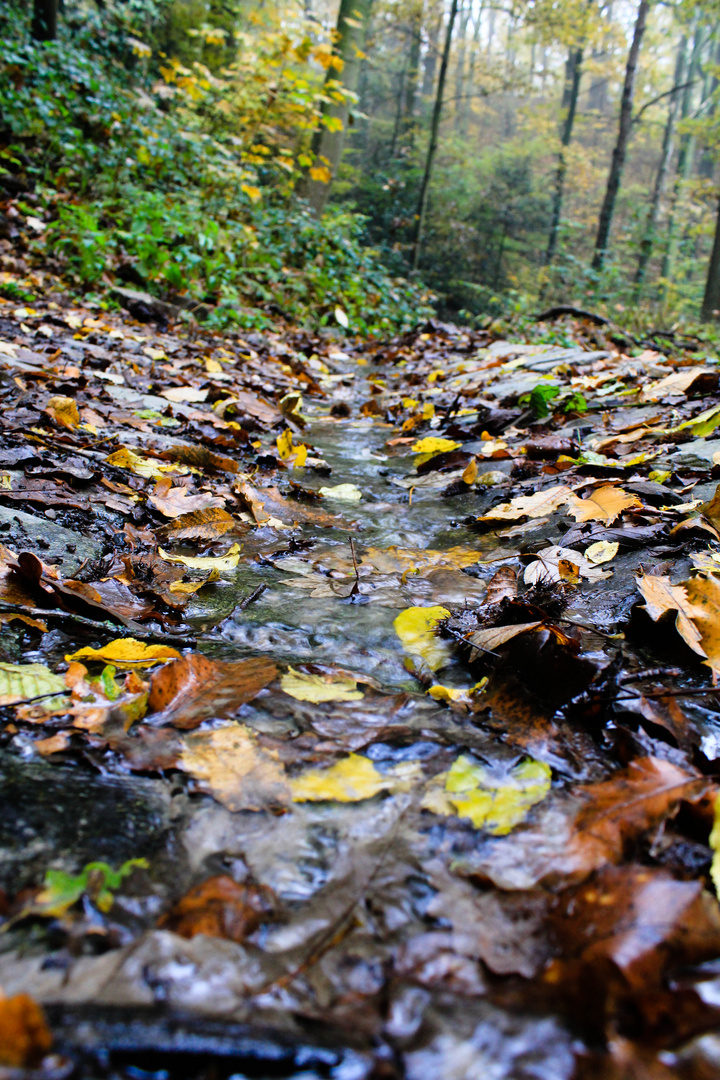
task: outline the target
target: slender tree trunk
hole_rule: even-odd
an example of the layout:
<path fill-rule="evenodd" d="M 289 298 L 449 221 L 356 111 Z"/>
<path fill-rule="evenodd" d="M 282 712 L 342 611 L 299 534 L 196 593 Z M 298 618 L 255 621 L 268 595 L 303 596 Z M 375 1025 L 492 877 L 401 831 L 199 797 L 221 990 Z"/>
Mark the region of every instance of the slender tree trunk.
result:
<path fill-rule="evenodd" d="M 670 211 L 667 226 L 667 237 L 660 275 L 662 279 L 671 279 L 677 247 L 678 213 L 683 189 L 689 177 L 694 157 L 695 137 L 690 131 L 684 131 L 681 137 Z M 680 114 L 682 121 L 688 119 L 692 111 L 693 85 L 698 70 L 703 38 L 702 30 L 697 24 L 696 16 L 693 48 L 682 98 Z"/>
<path fill-rule="evenodd" d="M 442 3 L 437 3 L 436 8 L 436 17 L 429 19 L 427 34 L 428 38 L 428 47 L 424 67 L 421 94 L 424 105 L 424 111 L 426 115 L 430 115 L 430 104 L 433 98 L 433 93 L 435 85 L 435 76 L 437 68 L 438 49 L 443 19 L 443 12 Z"/>
<path fill-rule="evenodd" d="M 719 199 L 716 222 L 713 249 L 709 265 L 705 291 L 701 312 L 701 320 L 706 321 L 717 321 L 720 317 L 720 201 Z"/>
<path fill-rule="evenodd" d="M 446 80 L 454 25 L 458 8 L 458 0 L 452 0 L 446 33 L 431 123 L 430 139 L 420 191 L 417 210 L 412 262 L 413 270 L 417 270 L 419 266 L 431 175 L 437 147 L 439 127 L 442 110 L 444 90 Z"/>
<path fill-rule="evenodd" d="M 34 40 L 42 42 L 56 40 L 57 33 L 58 0 L 33 0 L 33 14 L 31 28 L 31 35 Z"/>
<path fill-rule="evenodd" d="M 465 73 L 466 35 L 470 12 L 469 3 L 466 7 L 466 0 L 460 0 L 461 6 L 459 10 L 460 14 L 455 76 L 455 126 L 458 131 L 461 123 L 463 100 L 465 85 Z"/>
<path fill-rule="evenodd" d="M 315 165 L 328 171 L 330 176 L 323 178 L 314 178 L 309 173 L 301 189 L 301 193 L 318 217 L 323 214 L 330 192 L 331 184 L 336 175 L 345 142 L 350 114 L 350 102 L 346 96 L 342 102 L 332 101 L 324 106 L 320 123 L 315 133 L 312 147 L 315 158 Z M 364 44 L 373 0 L 341 0 L 336 29 L 336 38 L 333 55 L 342 61 L 342 70 L 329 66 L 326 80 L 327 95 L 332 99 L 333 89 L 337 89 L 337 83 L 341 84 L 343 91 L 355 94 L 358 88 L 361 65 L 361 54 Z"/>
<path fill-rule="evenodd" d="M 639 299 L 655 241 L 660 206 L 665 190 L 670 163 L 672 158 L 675 129 L 681 100 L 680 88 L 685 80 L 688 42 L 687 36 L 683 35 L 678 50 L 674 79 L 674 89 L 670 99 L 668 115 L 665 127 L 661 155 L 640 249 L 635 277 L 635 299 Z"/>
<path fill-rule="evenodd" d="M 466 136 L 471 112 L 471 97 L 475 83 L 475 71 L 480 44 L 479 40 L 483 8 L 482 0 L 474 24 L 468 72 L 466 83 L 466 95 L 460 103 L 461 107 L 459 130 L 461 136 Z"/>
<path fill-rule="evenodd" d="M 713 120 L 717 111 L 717 96 L 720 85 L 720 78 L 716 72 L 720 66 L 720 41 L 718 39 L 714 59 L 715 71 L 711 77 L 708 92 L 710 104 L 706 115 L 709 121 Z M 698 168 L 698 175 L 705 179 L 711 179 L 713 175 L 715 166 L 715 159 L 712 146 L 707 143 L 703 146 L 701 158 Z"/>
<path fill-rule="evenodd" d="M 562 104 L 565 112 L 561 135 L 561 146 L 558 161 L 553 198 L 550 230 L 545 257 L 545 265 L 551 264 L 556 251 L 562 208 L 567 162 L 567 149 L 571 141 L 582 73 L 583 48 L 572 48 L 569 53 L 566 68 L 566 77 Z"/>
<path fill-rule="evenodd" d="M 422 6 L 419 2 L 413 10 L 411 17 L 410 42 L 404 104 L 404 127 L 406 131 L 411 130 L 414 124 L 416 115 L 421 46 L 422 20 Z"/>
<path fill-rule="evenodd" d="M 613 153 L 604 201 L 600 214 L 592 264 L 592 269 L 601 270 L 606 256 L 617 197 L 619 191 L 632 123 L 632 112 L 638 59 L 650 4 L 650 0 L 640 0 L 634 30 L 631 46 L 628 57 L 620 111 L 617 140 Z"/>
<path fill-rule="evenodd" d="M 488 58 L 491 55 L 494 36 L 496 12 L 494 7 L 491 7 L 489 11 L 488 29 L 487 54 Z"/>

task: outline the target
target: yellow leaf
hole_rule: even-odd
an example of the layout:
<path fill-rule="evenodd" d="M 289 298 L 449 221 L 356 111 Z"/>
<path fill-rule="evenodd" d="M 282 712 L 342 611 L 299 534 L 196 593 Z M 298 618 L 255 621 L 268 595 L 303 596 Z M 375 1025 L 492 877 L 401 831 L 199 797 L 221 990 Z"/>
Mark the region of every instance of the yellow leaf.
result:
<path fill-rule="evenodd" d="M 440 605 L 426 607 L 411 607 L 398 614 L 393 624 L 396 632 L 406 652 L 411 655 L 418 655 L 427 663 L 431 670 L 438 670 L 449 661 L 449 649 L 445 643 L 437 639 L 434 632 L 438 622 L 450 616 L 450 612 Z"/>
<path fill-rule="evenodd" d="M 100 648 L 85 647 L 72 654 L 67 654 L 64 659 L 68 662 L 81 659 L 93 659 L 103 661 L 118 668 L 137 668 L 150 667 L 167 660 L 178 658 L 182 655 L 174 648 L 164 645 L 149 645 L 130 637 L 115 640 Z"/>
<path fill-rule="evenodd" d="M 420 773 L 416 762 L 410 768 L 400 768 L 384 774 L 380 773 L 368 758 L 355 754 L 350 755 L 327 769 L 311 769 L 289 782 L 294 802 L 323 801 L 355 802 L 373 797 L 380 792 L 406 789 L 411 781 Z"/>
<path fill-rule="evenodd" d="M 416 441 L 411 448 L 414 453 L 431 454 L 432 455 L 453 450 L 458 448 L 462 445 L 450 439 L 432 436 L 429 436 Z"/>
<path fill-rule="evenodd" d="M 185 737 L 177 767 L 193 776 L 200 786 L 233 812 L 243 810 L 261 810 L 274 805 L 282 805 L 288 801 L 288 792 L 284 768 L 275 755 L 258 747 L 256 734 L 242 724 L 231 724 L 209 731 L 196 732 Z"/>
<path fill-rule="evenodd" d="M 67 690 L 63 676 L 54 674 L 49 668 L 41 664 L 32 664 L 18 665 L 7 663 L 0 663 L 0 705 L 8 705 L 36 698 L 43 698 L 36 703 L 42 708 L 48 711 L 61 708 L 65 703 L 65 697 L 45 696 L 66 694 Z"/>
<path fill-rule="evenodd" d="M 159 556 L 169 562 L 183 565 L 191 569 L 226 571 L 233 569 L 238 566 L 240 548 L 238 544 L 233 544 L 226 554 L 222 556 L 209 556 L 191 557 L 172 554 L 165 552 L 162 548 L 158 548 Z"/>
<path fill-rule="evenodd" d="M 709 845 L 713 852 L 713 857 L 710 871 L 710 875 L 715 888 L 716 893 L 720 898 L 720 792 L 715 796 L 714 811 L 714 821 L 709 840 Z"/>
<path fill-rule="evenodd" d="M 260 200 L 262 196 L 261 190 L 255 186 L 246 184 L 242 184 L 241 189 L 251 200 L 252 202 L 256 202 Z"/>
<path fill-rule="evenodd" d="M 276 438 L 276 444 L 279 456 L 281 460 L 285 461 L 291 456 L 293 449 L 293 433 L 291 429 L 286 429 Z"/>
<path fill-rule="evenodd" d="M 611 561 L 616 555 L 619 549 L 619 542 L 599 541 L 592 544 L 585 550 L 584 555 L 587 560 L 593 565 L 599 565 L 603 563 Z"/>
<path fill-rule="evenodd" d="M 421 572 L 440 567 L 449 567 L 457 569 L 463 569 L 481 562 L 483 557 L 480 552 L 461 546 L 455 546 L 442 551 L 433 549 L 401 549 L 392 545 L 389 549 L 369 548 L 361 561 L 361 565 L 371 565 L 381 573 L 389 573 L 413 571 Z"/>
<path fill-rule="evenodd" d="M 637 509 L 642 507 L 642 502 L 637 496 L 632 495 L 613 485 L 608 484 L 595 489 L 588 498 L 582 499 L 571 493 L 568 503 L 568 513 L 578 521 L 598 520 L 610 526 L 626 509 Z"/>
<path fill-rule="evenodd" d="M 567 503 L 572 493 L 570 488 L 566 485 L 559 485 L 528 496 L 519 496 L 509 502 L 498 505 L 480 517 L 480 521 L 503 520 L 514 520 L 524 517 L 536 518 L 545 516 L 555 511 L 561 506 Z"/>
<path fill-rule="evenodd" d="M 447 687 L 441 684 L 433 684 L 427 690 L 428 695 L 437 701 L 449 703 L 457 703 L 470 706 L 473 702 L 474 696 L 481 691 L 487 686 L 488 681 L 487 677 L 485 677 L 472 687 L 466 688 L 457 688 Z"/>
<path fill-rule="evenodd" d="M 307 458 L 308 450 L 307 445 L 301 444 L 298 448 L 292 463 L 293 468 L 299 468 L 304 466 Z"/>
<path fill-rule="evenodd" d="M 464 470 L 461 478 L 464 483 L 471 485 L 476 481 L 478 473 L 477 459 L 474 456 Z"/>
<path fill-rule="evenodd" d="M 520 763 L 506 773 L 500 775 L 463 754 L 456 761 L 448 772 L 437 777 L 429 786 L 422 803 L 423 808 L 446 816 L 454 814 L 462 818 L 468 818 L 476 829 L 482 828 L 494 835 L 505 835 L 525 819 L 530 809 L 548 794 L 551 784 L 551 770 L 546 764 L 530 759 Z"/>
<path fill-rule="evenodd" d="M 159 479 L 168 474 L 184 475 L 189 471 L 187 467 L 176 464 L 166 464 L 154 459 L 144 458 L 127 448 L 123 447 L 111 455 L 106 459 L 108 463 L 117 467 L 127 469 L 140 477 Z"/>
<path fill-rule="evenodd" d="M 357 690 L 357 683 L 355 679 L 310 674 L 298 671 L 289 666 L 287 673 L 283 674 L 280 681 L 281 689 L 290 696 L 298 700 L 316 703 L 327 701 L 350 701 L 361 700 L 364 696 L 362 692 Z"/>
<path fill-rule="evenodd" d="M 693 607 L 692 619 L 701 635 L 701 646 L 707 657 L 705 663 L 716 673 L 720 673 L 720 581 L 715 577 L 698 576 L 686 582 L 688 600 Z"/>
<path fill-rule="evenodd" d="M 80 423 L 80 418 L 76 401 L 72 398 L 63 396 L 53 396 L 47 402 L 45 410 L 60 426 L 71 429 L 78 427 Z"/>
<path fill-rule="evenodd" d="M 435 415 L 435 405 L 431 402 L 425 402 L 422 407 L 421 413 L 423 420 L 428 420 L 432 419 Z"/>
<path fill-rule="evenodd" d="M 331 170 L 325 166 L 314 166 L 309 171 L 310 178 L 315 181 L 327 184 L 331 182 L 332 176 Z"/>
<path fill-rule="evenodd" d="M 359 501 L 362 497 L 362 492 L 356 485 L 350 484 L 343 484 L 332 487 L 320 487 L 319 492 L 322 496 L 350 502 Z"/>

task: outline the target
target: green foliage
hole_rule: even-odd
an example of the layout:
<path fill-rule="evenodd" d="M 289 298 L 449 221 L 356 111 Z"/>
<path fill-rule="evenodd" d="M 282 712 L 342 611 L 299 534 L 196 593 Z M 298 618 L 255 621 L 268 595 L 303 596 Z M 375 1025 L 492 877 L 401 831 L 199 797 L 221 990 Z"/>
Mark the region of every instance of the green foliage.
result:
<path fill-rule="evenodd" d="M 152 58 L 133 21 L 133 6 L 118 5 L 111 18 L 76 28 L 72 38 L 37 47 L 15 37 L 0 48 L 0 113 L 12 137 L 0 160 L 0 166 L 35 187 L 34 203 L 24 213 L 48 223 L 40 236 L 28 229 L 30 253 L 40 265 L 50 257 L 77 289 L 96 293 L 116 280 L 170 299 L 211 306 L 210 323 L 216 326 L 264 327 L 280 317 L 308 325 L 330 323 L 336 305 L 347 311 L 352 332 L 383 333 L 410 326 L 431 314 L 431 293 L 390 275 L 375 252 L 363 245 L 364 221 L 359 215 L 338 210 L 317 222 L 293 193 L 306 156 L 291 151 L 292 130 L 311 131 L 318 115 L 329 46 L 311 40 L 301 19 L 291 14 L 282 26 L 262 25 L 253 33 L 236 31 L 234 61 L 217 76 L 200 62 Z M 167 20 L 186 4 L 159 5 L 141 29 L 154 43 L 169 33 Z M 227 35 L 204 27 L 202 54 L 227 42 Z"/>
<path fill-rule="evenodd" d="M 109 910 L 114 900 L 114 894 L 120 887 L 123 881 L 137 868 L 147 869 L 150 865 L 145 858 L 135 858 L 126 861 L 116 870 L 103 861 L 88 863 L 78 875 L 72 875 L 62 870 L 47 870 L 43 888 L 33 902 L 33 909 L 36 913 L 54 916 L 62 915 L 85 894 L 90 895 L 96 907 L 101 911 L 105 912 Z"/>
<path fill-rule="evenodd" d="M 522 395 L 519 399 L 519 404 L 523 405 L 529 404 L 536 418 L 543 418 L 550 415 L 549 402 L 560 395 L 560 388 L 552 384 L 543 383 L 536 386 L 530 393 Z"/>

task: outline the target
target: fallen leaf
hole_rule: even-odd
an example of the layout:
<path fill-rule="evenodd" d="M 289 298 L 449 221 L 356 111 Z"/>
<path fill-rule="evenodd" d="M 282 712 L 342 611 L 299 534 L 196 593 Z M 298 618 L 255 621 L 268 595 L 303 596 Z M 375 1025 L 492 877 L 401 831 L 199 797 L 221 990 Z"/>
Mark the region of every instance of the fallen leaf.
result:
<path fill-rule="evenodd" d="M 704 662 L 716 673 L 720 673 L 720 581 L 715 577 L 702 575 L 689 579 L 685 584 L 688 600 L 692 608 L 691 618 L 700 634 L 700 645 L 707 658 Z"/>
<path fill-rule="evenodd" d="M 523 579 L 526 584 L 549 583 L 571 580 L 573 577 L 582 578 L 594 583 L 611 576 L 608 572 L 597 569 L 581 554 L 571 549 L 558 546 L 551 546 L 538 552 L 535 560 L 525 568 Z"/>
<path fill-rule="evenodd" d="M 687 393 L 698 378 L 704 375 L 718 376 L 716 372 L 700 367 L 691 367 L 674 372 L 662 379 L 643 388 L 640 395 L 640 400 L 644 402 L 655 401 L 668 396 Z"/>
<path fill-rule="evenodd" d="M 362 491 L 355 484 L 341 484 L 333 487 L 320 487 L 319 492 L 323 497 L 330 498 L 342 501 L 354 502 L 359 501 L 362 497 Z"/>
<path fill-rule="evenodd" d="M 237 567 L 239 560 L 240 547 L 236 542 L 224 556 L 201 556 L 197 557 L 176 555 L 171 554 L 158 547 L 159 556 L 168 562 L 183 565 L 191 569 L 208 570 L 221 572 L 228 571 Z"/>
<path fill-rule="evenodd" d="M 162 527 L 162 533 L 165 538 L 175 540 L 197 539 L 210 540 L 217 539 L 235 527 L 236 523 L 233 517 L 223 509 L 218 507 L 196 510 L 183 514 Z"/>
<path fill-rule="evenodd" d="M 610 561 L 616 556 L 619 549 L 619 542 L 599 541 L 590 545 L 584 552 L 584 556 L 591 565 L 600 565 Z"/>
<path fill-rule="evenodd" d="M 180 658 L 181 654 L 174 648 L 164 645 L 148 645 L 141 641 L 129 637 L 115 640 L 100 648 L 86 647 L 65 656 L 66 661 L 86 659 L 99 660 L 119 668 L 142 668 L 154 666 L 168 660 Z"/>
<path fill-rule="evenodd" d="M 208 879 L 190 889 L 158 923 L 159 927 L 173 932 L 186 939 L 191 939 L 200 934 L 210 937 L 221 938 L 241 944 L 271 915 L 274 907 L 274 896 L 269 888 L 257 885 L 236 883 L 229 875 L 218 875 Z"/>
<path fill-rule="evenodd" d="M 43 698 L 37 704 L 46 711 L 52 711 L 61 708 L 67 701 L 67 697 L 55 695 L 67 695 L 67 690 L 63 676 L 54 674 L 47 666 L 40 664 L 18 665 L 0 662 L 0 705 L 9 705 L 34 699 Z"/>
<path fill-rule="evenodd" d="M 675 625 L 682 638 L 690 648 L 706 659 L 706 654 L 701 643 L 702 636 L 694 620 L 696 616 L 706 617 L 705 611 L 694 604 L 689 598 L 685 585 L 672 585 L 669 578 L 665 576 L 644 574 L 636 579 L 638 588 L 646 602 L 644 606 L 650 618 L 656 621 L 669 613 L 675 613 Z"/>
<path fill-rule="evenodd" d="M 322 801 L 355 802 L 370 798 L 383 791 L 406 790 L 409 785 L 419 774 L 419 768 L 416 763 L 407 763 L 385 773 L 380 773 L 370 759 L 358 754 L 350 755 L 326 769 L 311 769 L 289 781 L 293 802 Z"/>
<path fill-rule="evenodd" d="M 360 561 L 361 566 L 370 565 L 383 574 L 412 571 L 423 572 L 436 567 L 449 567 L 460 569 L 475 565 L 483 559 L 482 553 L 462 546 L 456 546 L 441 551 L 432 549 L 403 549 L 392 546 L 386 549 L 370 547 Z"/>
<path fill-rule="evenodd" d="M 109 464 L 119 468 L 126 469 L 141 477 L 151 479 L 159 479 L 169 474 L 183 475 L 189 471 L 186 466 L 172 464 L 166 464 L 156 459 L 144 458 L 128 448 L 123 447 L 111 455 L 106 459 Z"/>
<path fill-rule="evenodd" d="M 291 429 L 287 428 L 277 437 L 276 442 L 279 458 L 286 462 L 293 452 L 293 433 Z"/>
<path fill-rule="evenodd" d="M 185 738 L 176 766 L 192 776 L 201 790 L 207 792 L 233 812 L 244 810 L 262 810 L 283 805 L 288 801 L 289 795 L 284 769 L 275 756 L 258 748 L 256 734 L 242 724 L 231 724 L 209 731 L 193 733 Z"/>
<path fill-rule="evenodd" d="M 9 997 L 0 994 L 0 1064 L 6 1067 L 21 1069 L 37 1067 L 52 1048 L 52 1036 L 42 1009 L 29 994 L 22 993 Z"/>
<path fill-rule="evenodd" d="M 714 818 L 713 825 L 709 839 L 709 845 L 713 853 L 713 857 L 710 872 L 710 874 L 717 896 L 720 897 L 720 793 L 716 793 L 714 803 Z"/>
<path fill-rule="evenodd" d="M 551 770 L 546 764 L 529 759 L 504 772 L 494 771 L 466 755 L 461 755 L 447 773 L 441 774 L 429 784 L 421 807 L 446 816 L 454 814 L 462 818 L 468 818 L 476 829 L 483 829 L 495 836 L 505 835 L 524 820 L 532 807 L 545 798 L 551 787 Z"/>
<path fill-rule="evenodd" d="M 325 701 L 352 701 L 361 700 L 364 696 L 362 692 L 357 690 L 357 681 L 353 679 L 320 675 L 301 672 L 289 666 L 287 673 L 283 674 L 280 680 L 281 690 L 295 699 L 317 703 Z"/>
<path fill-rule="evenodd" d="M 583 499 L 571 493 L 568 503 L 568 513 L 578 521 L 598 520 L 610 525 L 626 510 L 642 508 L 642 502 L 636 495 L 632 495 L 613 485 L 603 485 L 592 492 L 587 498 Z"/>
<path fill-rule="evenodd" d="M 271 660 L 261 657 L 234 662 L 215 661 L 199 653 L 192 653 L 168 664 L 153 674 L 148 704 L 150 711 L 160 715 L 154 718 L 184 730 L 195 728 L 205 719 L 211 717 L 224 717 L 257 695 L 261 689 L 277 677 L 277 667 Z"/>
<path fill-rule="evenodd" d="M 133 873 L 135 869 L 148 869 L 149 864 L 146 858 L 136 858 L 125 861 L 116 871 L 106 862 L 99 861 L 88 863 L 79 874 L 74 875 L 62 870 L 47 870 L 43 888 L 29 903 L 26 909 L 28 913 L 49 917 L 61 917 L 84 895 L 91 896 L 96 907 L 105 912 L 109 911 L 114 899 L 113 893 L 119 889 L 124 879 Z"/>
<path fill-rule="evenodd" d="M 498 604 L 505 599 L 512 600 L 517 596 L 518 589 L 517 574 L 514 568 L 509 566 L 504 566 L 499 568 L 490 580 L 487 587 L 486 602 L 488 606 Z"/>
<path fill-rule="evenodd" d="M 522 517 L 539 518 L 552 513 L 567 503 L 572 493 L 571 488 L 563 484 L 544 490 L 528 496 L 518 496 L 509 502 L 498 505 L 479 518 L 480 521 L 506 520 L 516 520 Z"/>
<path fill-rule="evenodd" d="M 80 417 L 76 401 L 72 398 L 64 396 L 54 396 L 48 399 L 45 407 L 45 411 L 59 426 L 70 429 L 78 427 L 80 423 Z"/>
<path fill-rule="evenodd" d="M 215 496 L 208 492 L 204 492 L 192 495 L 187 487 L 172 487 L 161 496 L 157 492 L 147 498 L 148 505 L 157 510 L 166 517 L 174 519 L 193 512 L 206 510 L 224 506 L 224 499 Z"/>
<path fill-rule="evenodd" d="M 473 632 L 467 640 L 474 646 L 479 649 L 492 651 L 520 634 L 529 632 L 543 625 L 541 621 L 524 623 L 483 629 Z"/>
<path fill-rule="evenodd" d="M 450 616 L 449 609 L 438 605 L 427 607 L 411 607 L 401 612 L 395 619 L 393 624 L 395 631 L 407 653 L 420 656 L 434 672 L 448 663 L 450 655 L 448 646 L 437 638 L 434 631 L 439 622 Z"/>
<path fill-rule="evenodd" d="M 172 402 L 178 403 L 203 402 L 207 399 L 208 391 L 188 386 L 183 387 L 173 387 L 160 391 L 161 396 Z"/>
<path fill-rule="evenodd" d="M 453 440 L 434 436 L 429 436 L 416 441 L 411 448 L 413 453 L 432 455 L 443 452 L 451 451 L 459 448 L 462 445 Z"/>

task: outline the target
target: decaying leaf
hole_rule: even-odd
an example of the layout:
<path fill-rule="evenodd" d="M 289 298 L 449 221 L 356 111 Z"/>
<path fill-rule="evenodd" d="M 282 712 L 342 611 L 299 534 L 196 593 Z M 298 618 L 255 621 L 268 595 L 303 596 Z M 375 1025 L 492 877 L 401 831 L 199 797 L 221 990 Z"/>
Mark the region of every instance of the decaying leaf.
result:
<path fill-rule="evenodd" d="M 206 570 L 222 572 L 228 571 L 237 567 L 240 555 L 240 546 L 236 543 L 222 556 L 188 556 L 174 555 L 158 548 L 159 555 L 168 562 L 182 565 L 191 569 Z"/>
<path fill-rule="evenodd" d="M 591 565 L 600 565 L 610 561 L 616 556 L 619 549 L 619 542 L 597 541 L 589 546 L 584 552 L 584 556 Z"/>
<path fill-rule="evenodd" d="M 181 654 L 172 647 L 161 645 L 148 645 L 131 637 L 114 640 L 101 648 L 85 647 L 64 657 L 68 662 L 83 659 L 98 660 L 122 669 L 151 667 L 171 659 L 179 658 Z"/>
<path fill-rule="evenodd" d="M 571 488 L 565 485 L 560 485 L 526 496 L 519 496 L 508 502 L 500 504 L 481 516 L 478 520 L 483 521 L 508 520 L 517 520 L 523 517 L 538 518 L 553 513 L 568 502 L 572 492 Z"/>
<path fill-rule="evenodd" d="M 484 650 L 492 651 L 519 635 L 532 631 L 543 625 L 540 621 L 531 622 L 488 628 L 475 631 L 469 636 L 468 640 L 474 647 Z"/>
<path fill-rule="evenodd" d="M 213 540 L 217 539 L 236 526 L 235 519 L 223 509 L 218 507 L 212 507 L 207 509 L 195 510 L 177 517 L 162 528 L 162 535 L 167 539 L 175 541 L 193 539 Z"/>
<path fill-rule="evenodd" d="M 153 674 L 148 704 L 151 711 L 161 715 L 157 718 L 178 728 L 186 730 L 196 727 L 205 719 L 211 717 L 223 718 L 245 702 L 249 701 L 277 676 L 277 666 L 270 660 L 262 657 L 233 662 L 215 661 L 198 653 L 192 653 L 168 664 Z"/>
<path fill-rule="evenodd" d="M 127 448 L 124 447 L 110 455 L 107 459 L 108 464 L 113 465 L 118 468 L 126 469 L 141 477 L 152 479 L 160 479 L 169 474 L 186 474 L 189 470 L 182 465 L 168 464 L 158 460 L 144 457 Z"/>
<path fill-rule="evenodd" d="M 523 578 L 526 584 L 553 583 L 564 581 L 573 582 L 582 577 L 593 584 L 610 576 L 609 573 L 596 568 L 586 557 L 575 550 L 558 546 L 550 546 L 537 553 L 535 561 L 531 562 L 525 569 Z"/>
<path fill-rule="evenodd" d="M 347 483 L 329 487 L 321 487 L 318 492 L 324 497 L 349 502 L 356 502 L 361 500 L 362 496 L 362 491 L 356 485 Z"/>
<path fill-rule="evenodd" d="M 318 703 L 325 701 L 354 701 L 363 699 L 363 693 L 357 689 L 357 681 L 347 677 L 337 677 L 301 672 L 290 666 L 287 671 L 281 676 L 280 683 L 282 691 L 298 700 Z"/>
<path fill-rule="evenodd" d="M 52 1035 L 42 1010 L 35 1000 L 27 994 L 22 993 L 7 997 L 0 992 L 0 1065 L 14 1069 L 23 1069 L 39 1066 L 42 1060 L 52 1047 Z"/>
<path fill-rule="evenodd" d="M 0 662 L 0 705 L 9 705 L 35 699 L 43 699 L 36 703 L 49 712 L 61 707 L 66 701 L 67 688 L 63 676 L 54 674 L 47 666 L 40 664 L 19 665 Z"/>
<path fill-rule="evenodd" d="M 206 492 L 192 494 L 188 488 L 183 486 L 170 488 L 167 481 L 161 481 L 158 487 L 162 484 L 168 485 L 162 493 L 158 491 L 149 496 L 147 501 L 149 505 L 170 519 L 176 519 L 184 515 L 213 508 L 221 508 L 225 500 Z"/>
<path fill-rule="evenodd" d="M 200 934 L 242 943 L 273 913 L 274 897 L 267 887 L 237 883 L 228 875 L 219 875 L 207 879 L 189 890 L 159 922 L 159 927 L 169 930 L 189 940 Z"/>
<path fill-rule="evenodd" d="M 445 816 L 454 814 L 470 820 L 474 827 L 498 836 L 505 835 L 524 820 L 532 807 L 543 800 L 551 788 L 551 771 L 546 764 L 532 760 L 524 761 L 505 772 L 495 772 L 469 756 L 461 755 L 447 772 L 436 777 L 428 787 L 422 803 L 423 808 Z"/>
<path fill-rule="evenodd" d="M 423 572 L 436 567 L 451 567 L 459 570 L 474 565 L 482 560 L 482 554 L 469 548 L 457 546 L 441 551 L 432 549 L 403 549 L 393 546 L 386 549 L 370 547 L 360 561 L 361 566 L 369 565 L 381 573 L 388 573 L 412 571 Z"/>
<path fill-rule="evenodd" d="M 207 792 L 233 812 L 244 810 L 261 810 L 284 805 L 290 799 L 284 770 L 277 757 L 258 747 L 256 734 L 243 724 L 231 724 L 209 731 L 197 732 L 186 736 L 176 766 L 194 778 L 200 790 Z"/>
<path fill-rule="evenodd" d="M 53 396 L 48 399 L 45 408 L 46 413 L 61 427 L 72 429 L 78 427 L 80 423 L 80 417 L 76 401 L 72 398 L 64 396 Z"/>
<path fill-rule="evenodd" d="M 448 646 L 436 637 L 435 630 L 437 623 L 450 616 L 449 610 L 439 605 L 428 607 L 411 607 L 400 613 L 395 619 L 393 625 L 407 654 L 420 656 L 434 672 L 447 663 L 450 656 Z"/>
<path fill-rule="evenodd" d="M 583 522 L 593 520 L 601 521 L 610 526 L 625 510 L 641 508 L 643 503 L 636 495 L 632 495 L 613 485 L 608 484 L 595 489 L 592 493 L 583 499 L 571 493 L 568 503 L 568 513 L 578 521 Z"/>
<path fill-rule="evenodd" d="M 453 440 L 435 436 L 429 436 L 420 439 L 413 443 L 412 448 L 413 453 L 433 455 L 458 449 L 462 445 Z"/>

